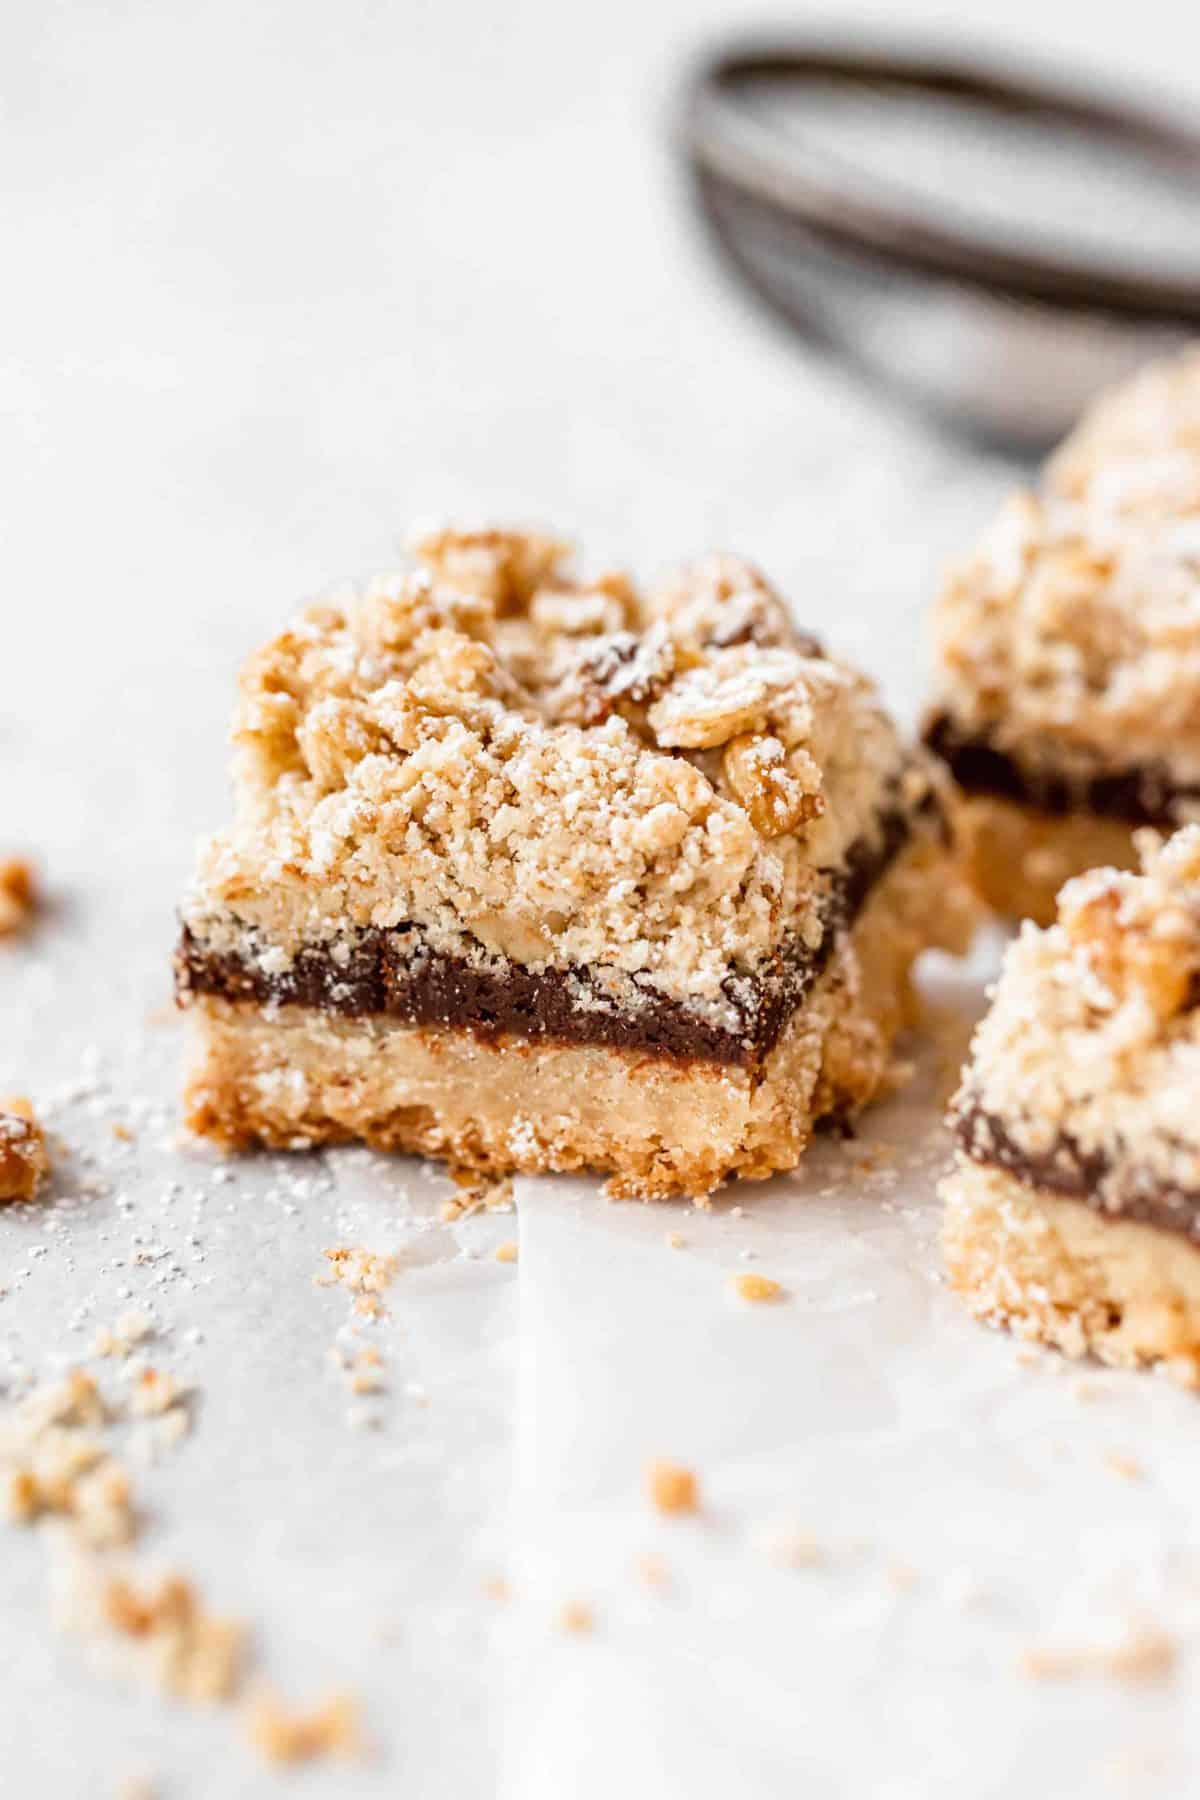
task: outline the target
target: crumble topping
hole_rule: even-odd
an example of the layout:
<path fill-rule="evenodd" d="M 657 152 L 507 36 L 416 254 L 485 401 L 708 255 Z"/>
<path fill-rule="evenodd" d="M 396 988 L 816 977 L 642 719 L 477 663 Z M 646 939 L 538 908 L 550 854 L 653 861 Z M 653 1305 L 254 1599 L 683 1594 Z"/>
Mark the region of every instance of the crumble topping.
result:
<path fill-rule="evenodd" d="M 29 1200 L 35 1197 L 39 1188 L 49 1171 L 49 1161 L 44 1134 L 29 1099 L 23 1096 L 11 1096 L 0 1099 L 0 1201 Z"/>
<path fill-rule="evenodd" d="M 950 572 L 935 615 L 936 703 L 959 732 L 983 737 L 1033 770 L 1048 766 L 1084 777 L 1095 770 L 1162 765 L 1176 783 L 1192 782 L 1200 771 L 1200 351 L 1154 366 L 1097 403 L 1051 460 L 1037 489 L 1015 492 L 973 553 Z"/>
<path fill-rule="evenodd" d="M 1188 826 L 1164 842 L 1150 831 L 1137 834 L 1143 873 L 1095 870 L 1067 884 L 1060 896 L 1058 923 L 1042 931 L 1027 923 L 1007 953 L 991 1010 L 976 1032 L 970 1067 L 952 1107 L 957 1118 L 969 1120 L 976 1109 L 999 1119 L 1014 1142 L 1032 1157 L 1046 1156 L 1067 1136 L 1087 1156 L 1095 1154 L 1109 1161 L 1115 1176 L 1132 1169 L 1166 1187 L 1200 1189 L 1200 1010 L 1195 1003 L 1200 972 L 1200 826 Z"/>
<path fill-rule="evenodd" d="M 935 779 L 922 759 L 907 757 L 868 683 L 791 625 L 783 602 L 753 568 L 733 557 L 710 557 L 643 595 L 622 575 L 576 580 L 557 540 L 525 532 L 437 532 L 416 539 L 417 569 L 375 582 L 361 596 L 317 602 L 245 666 L 234 727 L 236 822 L 205 847 L 186 924 L 213 951 L 246 949 L 281 970 L 304 943 L 326 943 L 358 928 L 418 922 L 432 949 L 467 958 L 507 958 L 535 968 L 606 964 L 670 993 L 719 1008 L 730 966 L 749 968 L 796 924 L 819 937 L 820 871 L 837 866 L 853 840 L 872 836 L 887 793 L 907 770 L 906 804 Z"/>

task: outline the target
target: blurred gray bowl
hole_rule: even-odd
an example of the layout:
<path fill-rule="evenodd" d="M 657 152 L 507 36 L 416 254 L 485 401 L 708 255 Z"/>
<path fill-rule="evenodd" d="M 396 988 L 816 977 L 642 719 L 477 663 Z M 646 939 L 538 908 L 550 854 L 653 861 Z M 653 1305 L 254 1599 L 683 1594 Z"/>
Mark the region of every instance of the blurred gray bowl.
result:
<path fill-rule="evenodd" d="M 1040 450 L 1063 434 L 1095 391 L 1200 330 L 1200 137 L 1166 104 L 1120 99 L 1013 68 L 930 52 L 795 42 L 720 48 L 698 62 L 686 86 L 681 137 L 700 206 L 721 255 L 779 318 L 846 355 L 859 367 L 963 428 L 1025 453 Z"/>

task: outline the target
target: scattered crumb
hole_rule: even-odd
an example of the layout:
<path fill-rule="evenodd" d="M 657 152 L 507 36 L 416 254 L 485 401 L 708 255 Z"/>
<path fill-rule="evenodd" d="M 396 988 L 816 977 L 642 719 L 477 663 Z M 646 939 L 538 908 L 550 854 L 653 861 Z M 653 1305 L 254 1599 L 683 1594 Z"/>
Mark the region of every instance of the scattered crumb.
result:
<path fill-rule="evenodd" d="M 125 1357 L 154 1333 L 154 1321 L 149 1314 L 136 1310 L 130 1310 L 120 1316 L 112 1328 L 101 1328 L 93 1342 L 91 1354 L 96 1357 Z"/>
<path fill-rule="evenodd" d="M 452 1170 L 452 1178 L 458 1191 L 442 1203 L 439 1216 L 443 1223 L 450 1223 L 480 1211 L 509 1212 L 514 1210 L 512 1177 L 508 1176 L 497 1178 L 484 1175 L 469 1169 Z"/>
<path fill-rule="evenodd" d="M 119 1141 L 128 1143 L 135 1141 L 135 1134 L 129 1126 L 121 1122 L 114 1122 L 111 1127 L 112 1136 Z"/>
<path fill-rule="evenodd" d="M 248 1728 L 252 1743 L 267 1761 L 283 1764 L 307 1762 L 333 1755 L 358 1755 L 362 1747 L 359 1725 L 359 1709 L 354 1697 L 344 1693 L 334 1694 L 308 1714 L 289 1713 L 270 1690 L 261 1690 L 248 1708 Z"/>
<path fill-rule="evenodd" d="M 1118 1476 L 1131 1481 L 1142 1481 L 1145 1477 L 1144 1467 L 1132 1455 L 1111 1449 L 1106 1454 L 1104 1459 L 1108 1467 Z"/>
<path fill-rule="evenodd" d="M 377 1311 L 381 1311 L 377 1297 L 389 1286 L 397 1267 L 395 1255 L 379 1255 L 359 1246 L 340 1246 L 322 1251 L 330 1267 L 328 1272 L 313 1278 L 318 1286 L 342 1285 L 360 1298 L 374 1302 Z"/>
<path fill-rule="evenodd" d="M 0 1098 L 0 1201 L 32 1200 L 49 1171 L 49 1161 L 44 1134 L 28 1098 L 20 1095 Z"/>
<path fill-rule="evenodd" d="M 510 1582 L 503 1575 L 493 1575 L 485 1578 L 482 1583 L 483 1591 L 488 1598 L 498 1604 L 507 1604 L 512 1596 Z"/>
<path fill-rule="evenodd" d="M 564 1604 L 557 1617 L 557 1623 L 560 1630 L 569 1634 L 583 1635 L 593 1632 L 595 1625 L 595 1618 L 593 1610 L 587 1603 L 574 1599 Z"/>
<path fill-rule="evenodd" d="M 745 1272 L 731 1278 L 731 1284 L 737 1294 L 743 1299 L 749 1302 L 769 1302 L 777 1300 L 782 1296 L 784 1291 L 780 1283 L 759 1273 Z"/>
<path fill-rule="evenodd" d="M 1019 1367 L 1030 1368 L 1038 1366 L 1042 1360 L 1040 1353 L 1033 1346 L 1026 1344 L 1021 1344 L 1015 1354 L 1015 1360 Z"/>
<path fill-rule="evenodd" d="M 519 1247 L 515 1241 L 509 1240 L 500 1244 L 495 1251 L 495 1260 L 504 1263 L 516 1263 L 519 1255 Z"/>
<path fill-rule="evenodd" d="M 121 1567 L 113 1568 L 109 1558 L 83 1553 L 65 1541 L 55 1545 L 60 1553 L 55 1569 L 57 1621 L 62 1629 L 91 1642 L 106 1673 L 135 1679 L 156 1690 L 201 1705 L 230 1699 L 240 1680 L 245 1649 L 245 1631 L 239 1623 L 208 1613 L 191 1581 L 175 1570 L 150 1578 Z"/>
<path fill-rule="evenodd" d="M 30 921 L 38 904 L 38 889 L 33 865 L 26 859 L 18 857 L 0 858 L 0 937 L 24 930 Z"/>
<path fill-rule="evenodd" d="M 359 1395 L 380 1392 L 386 1385 L 382 1356 L 374 1346 L 366 1346 L 358 1353 L 349 1366 L 348 1380 L 351 1391 Z"/>
<path fill-rule="evenodd" d="M 114 1790 L 114 1800 L 162 1800 L 163 1790 L 157 1779 L 146 1775 L 130 1775 L 119 1779 Z"/>
<path fill-rule="evenodd" d="M 1035 1680 L 1070 1680 L 1093 1675 L 1105 1676 L 1127 1683 L 1152 1682 L 1169 1678 L 1177 1663 L 1178 1649 L 1174 1640 L 1158 1626 L 1131 1626 L 1117 1645 L 1073 1648 L 1031 1647 L 1018 1660 L 1020 1674 Z"/>
<path fill-rule="evenodd" d="M 656 1552 L 644 1552 L 635 1557 L 633 1567 L 637 1578 L 648 1588 L 660 1592 L 665 1590 L 671 1586 L 671 1575 L 665 1559 Z"/>
<path fill-rule="evenodd" d="M 682 1234 L 676 1231 L 672 1231 L 665 1234 L 665 1242 L 667 1246 L 675 1250 L 678 1250 L 686 1247 L 686 1240 Z"/>
<path fill-rule="evenodd" d="M 692 1470 L 674 1462 L 659 1459 L 650 1462 L 645 1469 L 646 1491 L 654 1507 L 661 1513 L 672 1515 L 697 1512 L 699 1503 L 697 1480 Z"/>
<path fill-rule="evenodd" d="M 892 1561 L 886 1568 L 886 1578 L 890 1586 L 898 1592 L 906 1592 L 912 1590 L 917 1584 L 919 1579 L 917 1571 L 911 1566 L 901 1561 Z"/>
<path fill-rule="evenodd" d="M 818 1566 L 828 1561 L 828 1551 L 813 1533 L 793 1523 L 784 1521 L 768 1524 L 754 1534 L 754 1543 L 757 1551 L 778 1567 L 797 1568 Z"/>
<path fill-rule="evenodd" d="M 136 1370 L 133 1375 L 130 1399 L 130 1411 L 140 1417 L 160 1416 L 181 1403 L 185 1397 L 185 1391 L 171 1374 L 147 1365 Z"/>

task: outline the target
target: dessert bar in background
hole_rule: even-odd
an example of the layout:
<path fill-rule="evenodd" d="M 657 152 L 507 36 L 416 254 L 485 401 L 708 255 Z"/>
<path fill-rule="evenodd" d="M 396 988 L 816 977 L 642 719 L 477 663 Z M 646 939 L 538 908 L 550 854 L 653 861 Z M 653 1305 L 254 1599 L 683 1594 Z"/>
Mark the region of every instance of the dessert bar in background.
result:
<path fill-rule="evenodd" d="M 1013 495 L 973 555 L 951 573 L 936 612 L 936 686 L 924 736 L 949 764 L 966 796 L 966 828 L 972 875 L 987 902 L 1002 913 L 1049 923 L 1062 881 L 1093 866 L 1134 867 L 1133 832 L 1147 824 L 1168 831 L 1200 817 L 1200 350 L 1152 367 L 1096 406 L 1050 461 L 1038 488 Z"/>
<path fill-rule="evenodd" d="M 713 556 L 640 594 L 622 574 L 576 580 L 557 541 L 531 533 L 438 531 L 415 544 L 415 567 L 356 596 L 313 604 L 245 667 L 236 715 L 235 820 L 203 849 L 178 952 L 179 995 L 196 1023 L 186 1102 L 192 1127 L 229 1145 L 303 1146 L 357 1138 L 490 1171 L 599 1169 L 618 1195 L 703 1195 L 731 1175 L 762 1177 L 794 1165 L 820 1118 L 849 1118 L 884 1085 L 893 1037 L 907 1017 L 910 963 L 926 944 L 961 947 L 970 909 L 952 836 L 952 788 L 936 758 L 901 741 L 868 682 L 791 623 L 785 604 L 746 562 Z"/>
<path fill-rule="evenodd" d="M 976 1313 L 1078 1356 L 1088 1352 L 1112 1364 L 1161 1363 L 1192 1386 L 1200 1382 L 1200 881 L 1200 828 L 1193 825 L 1160 846 L 1153 833 L 1143 834 L 1144 873 L 1092 870 L 1063 889 L 1057 923 L 1042 931 L 1028 922 L 1009 949 L 991 1010 L 980 1027 L 951 1117 L 958 1144 L 956 1168 L 944 1185 L 946 1258 L 952 1284 Z"/>

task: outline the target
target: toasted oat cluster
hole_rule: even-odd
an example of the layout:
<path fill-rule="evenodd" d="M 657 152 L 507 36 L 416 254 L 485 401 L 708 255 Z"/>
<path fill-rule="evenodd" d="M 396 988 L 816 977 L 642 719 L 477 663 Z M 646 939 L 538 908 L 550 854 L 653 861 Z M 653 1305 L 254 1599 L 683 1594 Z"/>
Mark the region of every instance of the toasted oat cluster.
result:
<path fill-rule="evenodd" d="M 837 863 L 849 841 L 868 828 L 882 778 L 898 764 L 896 735 L 863 677 L 820 653 L 755 569 L 731 557 L 712 557 L 642 595 L 620 574 L 577 580 L 558 541 L 522 532 L 435 533 L 416 540 L 417 570 L 373 585 L 364 596 L 318 602 L 247 665 L 235 721 L 237 822 L 208 846 L 185 920 L 215 950 L 247 926 L 259 929 L 271 967 L 282 967 L 302 944 L 344 935 L 347 926 L 387 928 L 415 918 L 441 952 L 482 951 L 528 964 L 608 964 L 668 992 L 720 1007 L 730 963 L 749 963 L 777 939 L 780 918 L 801 916 L 811 890 L 810 930 L 817 932 L 815 868 Z"/>
<path fill-rule="evenodd" d="M 1179 786 L 1200 781 L 1200 349 L 1176 361 L 1155 366 L 1097 405 L 1051 460 L 1037 490 L 1015 493 L 975 551 L 949 575 L 935 618 L 937 682 L 934 704 L 960 740 L 985 737 L 991 747 L 1014 756 L 1027 772 L 1084 777 L 1094 772 L 1162 765 Z"/>
<path fill-rule="evenodd" d="M 44 1134 L 36 1118 L 31 1102 L 22 1095 L 0 1099 L 0 1201 L 33 1199 L 50 1169 Z"/>

